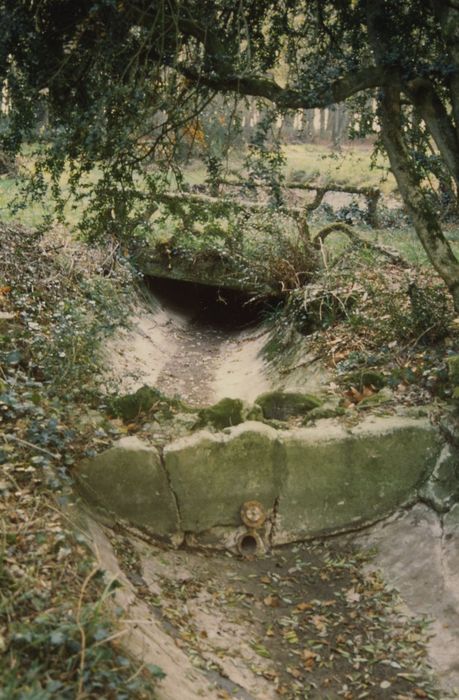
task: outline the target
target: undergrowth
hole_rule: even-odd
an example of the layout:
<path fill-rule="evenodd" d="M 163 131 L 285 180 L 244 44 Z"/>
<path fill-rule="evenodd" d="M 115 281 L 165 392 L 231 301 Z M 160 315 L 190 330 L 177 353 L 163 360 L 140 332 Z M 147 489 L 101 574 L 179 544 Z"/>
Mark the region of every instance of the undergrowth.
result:
<path fill-rule="evenodd" d="M 311 357 L 319 358 L 333 369 L 338 384 L 341 376 L 346 380 L 350 372 L 367 368 L 376 369 L 382 373 L 385 382 L 395 392 L 398 403 L 426 403 L 437 397 L 449 400 L 451 393 L 445 357 L 457 353 L 459 349 L 458 324 L 451 301 L 444 284 L 426 268 L 397 265 L 370 250 L 350 248 L 336 258 L 332 264 L 318 273 L 310 284 L 291 293 L 284 308 L 276 312 L 270 341 L 266 348 L 267 358 L 274 362 L 288 363 L 300 345 L 306 347 Z"/>
<path fill-rule="evenodd" d="M 283 213 L 267 207 L 265 211 L 249 211 L 238 207 L 236 202 L 223 199 L 215 205 L 180 201 L 180 206 L 169 207 L 153 224 L 149 242 L 154 248 L 157 255 L 170 265 L 177 261 L 202 277 L 224 271 L 227 279 L 245 287 L 262 296 L 270 291 L 275 293 L 287 292 L 304 284 L 317 266 L 317 253 L 302 234 L 294 220 Z"/>
<path fill-rule="evenodd" d="M 126 317 L 132 275 L 106 251 L 88 253 L 57 233 L 47 239 L 20 226 L 1 226 L 2 246 L 0 250 L 0 480 L 0 700 L 40 700 L 102 698 L 117 700 L 154 697 L 154 679 L 161 676 L 160 668 L 139 668 L 122 652 L 116 618 L 123 613 L 106 604 L 115 590 L 106 584 L 83 536 L 65 516 L 72 497 L 68 470 L 74 462 L 108 445 L 116 432 L 116 427 L 94 428 L 86 419 L 86 405 L 98 405 L 98 358 L 103 338 Z"/>

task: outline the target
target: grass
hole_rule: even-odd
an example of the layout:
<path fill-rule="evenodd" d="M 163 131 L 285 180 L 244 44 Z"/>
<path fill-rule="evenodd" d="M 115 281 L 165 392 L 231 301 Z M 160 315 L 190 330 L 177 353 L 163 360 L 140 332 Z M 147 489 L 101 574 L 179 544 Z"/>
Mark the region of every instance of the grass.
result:
<path fill-rule="evenodd" d="M 372 161 L 372 146 L 368 144 L 353 143 L 344 145 L 339 153 L 325 145 L 305 144 L 288 144 L 283 147 L 283 151 L 286 161 L 284 172 L 287 179 L 299 179 L 310 180 L 315 183 L 322 182 L 333 182 L 341 185 L 378 187 L 387 195 L 392 194 L 396 189 L 396 184 L 392 174 L 388 172 L 388 162 L 379 156 L 373 166 Z M 184 169 L 185 181 L 192 185 L 203 184 L 207 175 L 205 167 L 200 161 L 194 161 Z M 228 170 L 240 170 L 242 166 L 242 160 L 232 155 L 227 163 Z"/>
<path fill-rule="evenodd" d="M 10 209 L 10 206 L 19 194 L 19 187 L 16 181 L 11 178 L 7 178 L 3 176 L 0 180 L 0 220 L 4 222 L 18 221 L 27 226 L 34 227 L 40 226 L 43 222 L 47 213 L 49 213 L 49 206 L 42 202 L 37 202 L 30 205 L 15 212 Z"/>
<path fill-rule="evenodd" d="M 290 144 L 283 148 L 286 159 L 285 173 L 288 179 L 296 179 L 294 174 L 303 170 L 307 179 L 311 178 L 312 182 L 333 182 L 341 185 L 378 187 L 387 195 L 394 192 L 396 185 L 394 178 L 388 171 L 388 162 L 380 156 L 373 167 L 372 163 L 372 146 L 365 144 L 350 144 L 344 145 L 339 153 L 335 152 L 323 145 L 305 144 L 298 145 Z"/>
<path fill-rule="evenodd" d="M 398 227 L 394 227 L 378 229 L 372 229 L 367 226 L 353 226 L 355 232 L 362 238 L 371 242 L 391 248 L 396 251 L 411 264 L 418 268 L 430 268 L 431 264 L 425 251 L 413 227 L 405 224 Z M 344 235 L 338 232 L 330 235 L 327 239 L 326 248 L 332 256 L 338 255 L 350 245 Z M 445 233 L 456 256 L 459 257 L 459 224 L 445 226 Z M 317 221 L 311 228 L 311 232 L 314 237 L 323 226 L 325 222 Z M 433 276 L 434 271 L 431 267 Z"/>
<path fill-rule="evenodd" d="M 397 189 L 393 176 L 388 171 L 387 161 L 379 156 L 374 167 L 372 160 L 372 148 L 371 144 L 357 142 L 344 145 L 339 153 L 335 152 L 328 146 L 321 144 L 290 144 L 283 146 L 286 160 L 285 171 L 287 179 L 297 178 L 319 183 L 330 181 L 340 185 L 380 187 L 386 196 L 392 195 Z M 355 229 L 360 235 L 376 242 L 394 247 L 413 264 L 423 266 L 430 263 L 412 227 L 400 218 L 400 221 L 375 231 L 365 226 L 356 225 Z M 15 220 L 26 226 L 38 227 L 44 224 L 48 216 L 52 215 L 53 209 L 51 199 L 33 202 L 13 213 L 10 209 L 10 205 L 20 194 L 20 185 L 15 179 L 2 176 L 0 180 L 0 219 L 6 222 Z M 206 170 L 203 162 L 195 160 L 184 168 L 185 181 L 190 185 L 203 184 L 206 178 Z M 66 223 L 70 229 L 77 227 L 83 206 L 81 202 L 75 207 L 70 201 L 65 207 Z M 446 226 L 446 233 L 451 242 L 455 253 L 459 255 L 459 226 Z M 241 160 L 233 156 L 227 163 L 229 169 L 240 169 L 242 165 Z M 22 164 L 25 169 L 32 165 L 28 149 L 22 159 Z M 311 225 L 312 233 L 317 232 L 324 223 L 319 217 Z M 334 235 L 334 241 L 330 240 L 331 247 L 338 250 L 342 248 L 343 242 L 337 242 L 339 237 Z M 67 185 L 63 177 L 63 191 L 65 195 Z M 90 176 L 94 182 L 97 178 L 96 172 Z"/>

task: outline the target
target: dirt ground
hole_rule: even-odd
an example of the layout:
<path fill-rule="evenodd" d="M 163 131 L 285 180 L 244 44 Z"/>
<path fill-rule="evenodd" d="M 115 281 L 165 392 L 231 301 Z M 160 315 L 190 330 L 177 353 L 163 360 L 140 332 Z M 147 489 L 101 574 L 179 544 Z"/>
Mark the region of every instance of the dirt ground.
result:
<path fill-rule="evenodd" d="M 387 586 L 378 572 L 370 565 L 371 555 L 340 539 L 302 543 L 277 549 L 260 558 L 246 559 L 220 552 L 172 550 L 152 545 L 125 533 L 105 533 L 93 523 L 92 527 L 102 564 L 123 583 L 119 601 L 126 609 L 129 628 L 128 646 L 141 651 L 144 662 L 153 661 L 166 670 L 167 676 L 158 688 L 158 700 L 210 698 L 256 700 L 306 698 L 310 700 L 371 699 L 414 700 L 418 698 L 452 698 L 458 696 L 436 689 L 427 662 L 428 620 L 410 615 L 394 589 Z M 193 679 L 191 685 L 185 679 L 189 673 Z"/>

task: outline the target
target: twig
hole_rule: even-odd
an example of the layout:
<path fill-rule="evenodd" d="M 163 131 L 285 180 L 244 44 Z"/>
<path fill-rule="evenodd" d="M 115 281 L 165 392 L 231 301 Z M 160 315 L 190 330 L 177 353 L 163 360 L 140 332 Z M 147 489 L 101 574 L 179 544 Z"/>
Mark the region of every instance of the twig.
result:
<path fill-rule="evenodd" d="M 57 455 L 44 448 L 38 446 L 34 444 L 10 434 L 5 434 L 1 437 L 3 437 L 4 441 L 8 443 L 8 442 L 13 441 L 45 454 L 53 458 L 54 459 L 59 460 L 61 455 Z"/>
<path fill-rule="evenodd" d="M 53 511 L 69 523 L 73 531 L 78 531 L 84 537 L 85 543 L 88 543 L 88 531 L 76 523 L 77 522 L 66 514 L 63 510 L 56 507 L 51 504 L 53 503 L 48 503 L 47 506 L 49 510 Z"/>
<path fill-rule="evenodd" d="M 328 262 L 326 253 L 326 249 L 323 240 L 319 240 L 320 246 L 320 250 L 323 261 L 324 268 L 327 272 L 328 270 Z"/>
<path fill-rule="evenodd" d="M 97 648 L 96 647 L 126 635 L 129 631 L 128 629 L 124 629 L 117 632 L 96 642 L 93 644 L 93 648 Z"/>
<path fill-rule="evenodd" d="M 312 242 L 317 249 L 324 243 L 326 238 L 333 232 L 337 232 L 345 234 L 354 245 L 371 250 L 378 254 L 386 256 L 395 264 L 407 268 L 411 265 L 400 255 L 395 251 L 391 249 L 361 238 L 350 226 L 342 222 L 336 222 L 327 226 L 317 233 Z"/>
<path fill-rule="evenodd" d="M 401 352 L 405 352 L 408 348 L 415 347 L 421 339 L 422 338 L 432 330 L 435 328 L 435 324 L 425 330 L 413 340 L 409 342 L 409 343 L 402 347 Z"/>
<path fill-rule="evenodd" d="M 146 666 L 146 664 L 144 661 L 135 672 L 127 679 L 126 684 L 129 685 L 143 670 Z"/>

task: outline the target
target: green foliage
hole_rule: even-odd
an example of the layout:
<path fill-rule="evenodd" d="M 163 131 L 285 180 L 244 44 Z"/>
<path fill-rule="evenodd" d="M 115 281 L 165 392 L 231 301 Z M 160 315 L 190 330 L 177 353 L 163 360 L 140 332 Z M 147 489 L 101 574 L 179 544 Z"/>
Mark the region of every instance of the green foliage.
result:
<path fill-rule="evenodd" d="M 129 310 L 129 284 L 134 278 L 125 270 L 115 266 L 108 277 L 104 276 L 102 268 L 87 276 L 83 270 L 88 260 L 79 259 L 77 251 L 70 266 L 79 268 L 75 275 L 67 276 L 67 271 L 60 268 L 59 258 L 54 263 L 54 274 L 50 276 L 50 260 L 40 249 L 40 235 L 31 233 L 19 228 L 10 227 L 5 236 L 4 245 L 0 254 L 0 277 L 8 291 L 7 296 L 16 309 L 15 323 L 11 324 L 0 348 L 0 361 L 5 362 L 7 375 L 14 374 L 18 369 L 48 385 L 50 391 L 60 394 L 81 393 L 90 387 L 98 370 L 99 350 L 102 339 L 127 317 Z M 29 271 L 27 275 L 17 276 L 17 269 L 23 267 Z"/>
<path fill-rule="evenodd" d="M 448 370 L 448 376 L 451 382 L 455 387 L 459 386 L 459 355 L 454 355 L 449 357 L 447 362 Z"/>
<path fill-rule="evenodd" d="M 454 29 L 459 11 L 454 3 L 390 0 L 343 2 L 296 0 L 287 4 L 261 1 L 235 4 L 228 0 L 193 3 L 147 2 L 129 3 L 58 0 L 37 3 L 0 1 L 0 22 L 5 29 L 0 38 L 0 83 L 7 86 L 7 107 L 1 125 L 1 150 L 13 158 L 25 143 L 37 143 L 29 192 L 35 198 L 49 189 L 55 198 L 55 216 L 62 217 L 69 204 L 85 208 L 80 227 L 87 239 L 133 240 L 141 245 L 163 192 L 174 179 L 181 186 L 180 162 L 195 143 L 208 162 L 208 180 L 214 189 L 221 161 L 229 152 L 230 136 L 225 144 L 222 131 L 238 130 L 238 116 L 221 109 L 224 100 L 216 94 L 246 95 L 261 100 L 263 114 L 249 148 L 246 164 L 250 180 L 268 184 L 271 205 L 278 208 L 282 201 L 283 157 L 275 135 L 276 118 L 287 110 L 321 108 L 353 98 L 351 131 L 358 137 L 376 131 L 381 137 L 377 146 L 387 149 L 406 204 L 433 263 L 456 298 L 459 265 L 437 221 L 437 212 L 444 199 L 453 212 L 459 175 L 454 81 L 450 78 L 459 70 Z M 447 255 L 439 256 L 438 240 Z M 430 234 L 423 231 L 428 219 Z"/>
<path fill-rule="evenodd" d="M 438 342 L 448 335 L 451 322 L 451 308 L 445 295 L 443 287 L 438 285 L 429 285 L 425 287 L 420 286 L 414 282 L 410 286 L 408 290 L 410 301 L 410 317 L 409 321 L 412 332 L 425 341 L 432 343 Z"/>
<path fill-rule="evenodd" d="M 362 392 L 365 387 L 372 387 L 377 390 L 379 390 L 385 387 L 387 382 L 383 374 L 374 370 L 362 368 L 362 369 L 347 374 L 343 379 L 349 386 L 355 387 L 358 391 Z"/>
<path fill-rule="evenodd" d="M 269 204 L 274 208 L 284 204 L 284 200 L 281 186 L 285 178 L 283 169 L 286 162 L 279 140 L 274 137 L 272 124 L 276 116 L 276 110 L 265 110 L 264 115 L 258 125 L 252 141 L 249 145 L 247 155 L 244 163 L 248 176 L 247 188 L 256 184 L 266 185 L 269 196 Z"/>
<path fill-rule="evenodd" d="M 112 633 L 111 624 L 103 605 L 110 594 L 107 590 L 97 603 L 86 603 L 76 610 L 69 604 L 63 605 L 57 610 L 36 610 L 33 622 L 17 622 L 10 627 L 6 660 L 10 663 L 2 669 L 2 687 L 0 691 L 0 700 L 53 700 L 57 697 L 67 700 L 73 700 L 83 688 L 85 697 L 94 699 L 102 697 L 114 700 L 154 697 L 154 686 L 141 675 L 136 676 L 132 671 L 132 662 L 113 646 L 104 642 Z M 30 594 L 23 592 L 14 603 L 18 607 L 27 605 L 31 613 L 36 603 Z M 152 669 L 154 677 L 160 678 L 165 674 L 157 667 Z M 3 584 L 16 588 L 15 581 L 2 580 Z M 51 668 L 49 661 L 51 655 L 54 660 Z M 8 610 L 2 609 L 0 614 L 5 615 Z M 1 559 L 0 569 L 4 571 Z"/>
<path fill-rule="evenodd" d="M 285 317 L 297 331 L 305 335 L 329 328 L 344 321 L 356 334 L 368 335 L 375 345 L 391 342 L 417 342 L 432 344 L 440 341 L 448 335 L 453 311 L 443 285 L 420 276 L 413 281 L 414 270 L 410 275 L 396 268 L 383 270 L 372 253 L 349 250 L 335 266 L 318 275 L 312 284 L 290 295 L 285 311 Z"/>
<path fill-rule="evenodd" d="M 0 429 L 1 498 L 6 506 L 2 514 L 2 537 L 0 548 L 0 700 L 43 700 L 79 698 L 117 700 L 144 700 L 155 697 L 154 681 L 162 676 L 160 668 L 140 669 L 124 655 L 119 644 L 118 612 L 112 614 L 115 585 L 104 588 L 103 573 L 96 566 L 85 542 L 68 515 L 60 512 L 71 503 L 69 469 L 72 464 L 108 444 L 116 430 L 108 422 L 91 427 L 85 420 L 87 399 L 103 403 L 98 387 L 102 375 L 96 361 L 100 341 L 124 316 L 129 273 L 111 260 L 107 250 L 99 258 L 94 250 L 87 257 L 81 247 L 55 233 L 52 241 L 18 226 L 1 226 L 0 261 Z"/>
<path fill-rule="evenodd" d="M 191 272 L 199 270 L 203 273 L 214 268 L 225 272 L 226 279 L 242 284 L 256 295 L 264 296 L 272 292 L 277 294 L 299 287 L 307 281 L 317 266 L 317 253 L 299 231 L 298 226 L 292 218 L 282 212 L 267 210 L 251 210 L 238 201 L 223 197 L 214 203 L 189 200 L 173 200 L 155 221 L 148 241 L 155 246 L 157 256 L 164 259 L 166 264 L 176 259 L 189 266 Z"/>

